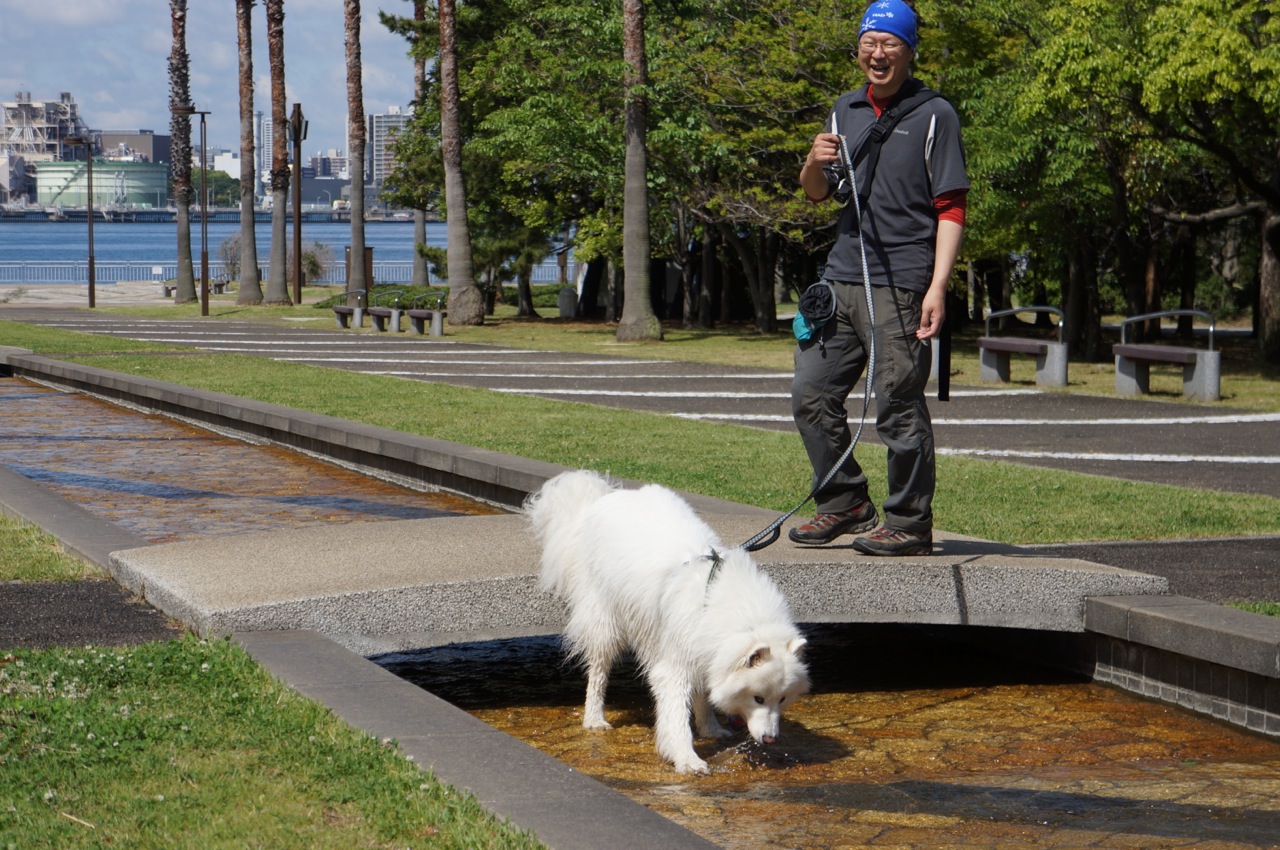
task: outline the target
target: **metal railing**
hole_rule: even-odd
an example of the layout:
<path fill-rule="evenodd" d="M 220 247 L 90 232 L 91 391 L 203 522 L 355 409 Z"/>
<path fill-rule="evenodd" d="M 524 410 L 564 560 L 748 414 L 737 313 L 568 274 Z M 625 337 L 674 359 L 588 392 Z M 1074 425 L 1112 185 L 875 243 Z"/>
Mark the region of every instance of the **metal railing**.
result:
<path fill-rule="evenodd" d="M 1024 312 L 1047 313 L 1056 317 L 1056 327 L 1059 343 L 1063 342 L 1064 314 L 1062 310 L 1049 306 L 1027 306 L 996 311 L 988 314 L 986 318 L 985 335 L 990 336 L 992 319 L 996 319 Z"/>
<path fill-rule="evenodd" d="M 1211 314 L 1199 310 L 1182 309 L 1178 310 L 1160 311 L 1124 318 L 1121 323 L 1121 344 L 1127 344 L 1127 334 L 1130 324 L 1147 321 L 1151 319 L 1187 316 L 1205 319 L 1208 323 L 1208 351 L 1214 351 L 1214 344 L 1215 320 Z"/>
<path fill-rule="evenodd" d="M 66 284 L 88 284 L 88 260 L 75 261 L 0 262 L 0 286 Z M 177 262 L 157 262 L 135 261 L 119 262 L 95 260 L 95 279 L 97 284 L 143 281 L 161 282 L 177 278 Z M 408 284 L 412 282 L 413 261 L 374 261 L 374 281 L 380 284 Z M 534 267 L 532 282 L 536 284 L 555 283 L 559 278 L 559 266 L 553 259 Z M 333 264 L 326 275 L 318 280 L 307 280 L 311 285 L 346 285 L 346 266 L 339 262 Z M 209 273 L 211 280 L 222 281 L 228 279 L 225 264 L 210 258 Z M 569 280 L 575 280 L 576 263 L 569 263 Z M 447 282 L 431 274 L 431 284 L 441 285 Z M 199 275 L 198 260 L 194 274 Z"/>

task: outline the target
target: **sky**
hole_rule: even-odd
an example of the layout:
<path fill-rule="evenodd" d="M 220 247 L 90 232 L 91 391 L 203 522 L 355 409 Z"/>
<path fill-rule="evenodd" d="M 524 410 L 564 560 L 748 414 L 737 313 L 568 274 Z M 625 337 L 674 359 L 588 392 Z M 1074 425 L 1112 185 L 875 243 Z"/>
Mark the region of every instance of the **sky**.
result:
<path fill-rule="evenodd" d="M 0 100 L 11 101 L 17 92 L 29 92 L 33 100 L 57 100 L 62 92 L 71 92 L 83 120 L 93 130 L 152 130 L 159 134 L 169 134 L 168 56 L 173 46 L 169 0 L 0 0 Z M 346 150 L 346 90 L 342 0 L 285 0 L 285 38 L 286 114 L 299 102 L 310 127 L 303 148 L 304 158 L 321 151 Z M 191 66 L 191 92 L 196 108 L 212 112 L 206 119 L 209 148 L 239 150 L 238 61 L 234 0 L 188 0 L 187 45 Z M 361 38 L 365 113 L 385 113 L 391 105 L 407 109 L 413 94 L 413 68 L 404 39 L 387 31 L 378 19 L 378 10 L 405 16 L 413 14 L 410 0 L 363 0 Z M 255 108 L 270 115 L 270 87 L 265 18 L 262 2 L 253 7 Z M 193 123 L 193 143 L 199 144 L 198 121 Z"/>

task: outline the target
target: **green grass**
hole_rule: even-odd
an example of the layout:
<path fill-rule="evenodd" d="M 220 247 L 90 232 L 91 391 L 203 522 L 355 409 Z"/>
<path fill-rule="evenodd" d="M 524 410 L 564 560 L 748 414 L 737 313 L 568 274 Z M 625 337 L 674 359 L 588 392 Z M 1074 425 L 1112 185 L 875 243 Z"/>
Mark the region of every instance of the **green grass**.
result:
<path fill-rule="evenodd" d="M 618 354 L 791 371 L 794 342 L 787 322 L 780 322 L 778 333 L 760 334 L 752 325 L 723 325 L 714 329 L 685 329 L 668 323 L 661 342 L 617 343 L 614 326 L 607 323 L 559 320 L 554 306 L 538 306 L 542 320 L 517 319 L 512 306 L 500 304 L 482 327 L 447 326 L 446 335 L 453 340 L 544 350 Z M 1280 366 L 1259 363 L 1254 341 L 1218 334 L 1214 347 L 1223 352 L 1220 404 L 1268 412 L 1280 412 Z M 290 307 L 238 306 L 234 294 L 211 298 L 210 317 L 259 323 L 298 325 L 301 319 L 309 326 L 328 327 L 334 323 L 330 311 L 319 305 L 341 290 L 335 287 L 310 287 L 304 291 L 304 304 Z M 1114 396 L 1114 368 L 1109 359 L 1098 364 L 1072 360 L 1068 370 L 1069 387 L 1052 392 Z M 970 385 L 981 385 L 976 340 L 984 331 L 982 323 L 970 323 L 953 336 L 952 381 Z M 1150 399 L 1182 402 L 1182 368 L 1171 364 L 1152 364 Z M 98 311 L 152 318 L 197 318 L 200 313 L 198 302 L 179 305 L 100 307 Z M 1011 386 L 1034 387 L 1034 360 L 1029 357 L 1011 357 Z M 554 294 L 537 292 L 555 287 L 535 287 L 535 299 L 554 304 Z M 779 305 L 779 313 L 794 312 L 794 305 Z M 1112 340 L 1107 338 L 1103 347 L 1107 351 Z"/>
<path fill-rule="evenodd" d="M 570 466 L 605 470 L 614 474 L 783 511 L 808 493 L 811 473 L 799 440 L 792 434 L 694 421 L 583 404 L 565 403 L 462 387 L 355 373 L 237 355 L 192 352 L 182 356 L 128 355 L 73 355 L 67 359 L 123 372 L 269 402 L 435 438 Z M 935 521 L 941 529 L 996 541 L 1029 544 L 1072 541 L 1215 536 L 1280 532 L 1280 507 L 1275 499 L 1256 495 L 1199 491 L 976 459 L 939 456 Z M 868 441 L 857 450 L 877 500 L 883 493 L 883 448 Z"/>
<path fill-rule="evenodd" d="M 0 658 L 0 848 L 306 848 L 519 848 L 540 846 L 535 839 L 494 820 L 473 797 L 446 787 L 386 746 L 338 721 L 328 710 L 278 684 L 233 643 L 190 638 L 130 648 L 18 651 Z"/>
<path fill-rule="evenodd" d="M 101 575 L 101 571 L 66 553 L 56 538 L 23 521 L 0 515 L 0 581 L 43 582 L 57 582 L 76 581 L 90 576 Z"/>
<path fill-rule="evenodd" d="M 443 787 L 395 754 L 333 719 L 324 709 L 274 684 L 233 645 L 186 640 L 128 650 L 19 651 L 0 661 L 0 833 L 9 846 L 237 847 L 246 845 L 279 847 L 526 846 L 529 839 L 499 828 L 469 800 Z M 811 473 L 795 435 L 264 360 L 0 322 L 0 342 L 91 365 L 388 427 L 393 429 L 572 466 L 582 466 L 783 511 L 807 492 Z M 1280 532 L 1280 507 L 1275 499 L 1144 484 L 967 458 L 940 457 L 935 508 L 938 527 L 982 538 L 1017 543 L 1239 535 Z M 574 322 L 514 320 L 508 312 L 476 328 L 447 328 L 451 339 L 539 349 L 613 353 L 790 370 L 790 339 L 739 329 L 692 331 L 669 329 L 664 342 L 619 347 L 609 326 Z M 0 524 L 0 551 L 18 550 L 20 537 L 33 538 L 33 554 L 0 561 L 0 579 L 50 580 L 86 569 L 29 527 Z M 1224 362 L 1224 390 L 1233 406 L 1280 411 L 1276 372 L 1256 367 L 1242 350 Z M 316 317 L 315 307 L 246 308 L 214 301 L 212 315 L 251 322 Z M 1072 392 L 1110 394 L 1109 367 L 1072 364 Z M 958 338 L 954 381 L 976 384 L 977 359 L 971 336 Z M 883 449 L 868 443 L 858 449 L 875 491 L 883 492 Z M 198 316 L 195 304 L 114 309 L 131 315 Z M 1181 389 L 1172 377 L 1154 374 L 1155 397 L 1176 399 Z M 1014 360 L 1014 383 L 1032 384 L 1031 365 Z"/>
<path fill-rule="evenodd" d="M 172 349 L 172 356 L 155 356 L 156 346 L 106 338 L 10 323 L 0 325 L 10 344 L 104 368 L 364 422 L 401 431 L 560 464 L 604 471 L 785 512 L 808 491 L 811 474 L 799 440 L 791 434 L 541 399 L 234 355 Z M 1002 542 L 1028 544 L 1075 541 L 1267 534 L 1280 532 L 1280 505 L 1270 497 L 1177 488 L 976 459 L 939 456 L 936 525 L 954 532 Z M 636 347 L 645 355 L 715 362 L 761 362 L 775 357 L 783 342 L 740 332 L 672 332 L 670 341 Z M 450 338 L 489 336 L 486 341 L 520 345 L 511 335 L 521 333 L 546 345 L 558 338 L 564 350 L 610 349 L 606 326 L 508 320 L 500 325 L 449 330 Z M 877 500 L 883 492 L 883 449 L 869 440 L 857 449 Z M 1264 409 L 1271 403 L 1264 393 L 1243 400 Z"/>
<path fill-rule="evenodd" d="M 1280 617 L 1280 603 L 1274 602 L 1255 602 L 1237 601 L 1228 603 L 1230 607 L 1249 612 L 1275 617 Z"/>

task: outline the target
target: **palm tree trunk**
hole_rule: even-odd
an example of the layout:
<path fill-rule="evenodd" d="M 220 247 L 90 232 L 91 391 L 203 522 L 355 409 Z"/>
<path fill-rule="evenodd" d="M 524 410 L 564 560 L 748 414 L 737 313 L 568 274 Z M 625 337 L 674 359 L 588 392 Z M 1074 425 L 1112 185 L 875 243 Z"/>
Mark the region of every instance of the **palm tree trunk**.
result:
<path fill-rule="evenodd" d="M 344 38 L 347 80 L 350 188 L 351 239 L 347 281 L 347 291 L 368 290 L 373 282 L 366 280 L 364 258 L 365 249 L 364 210 L 364 165 L 366 142 L 366 129 L 363 103 L 360 32 L 361 0 L 344 0 L 345 12 Z"/>
<path fill-rule="evenodd" d="M 418 246 L 426 246 L 426 212 L 421 209 L 414 209 L 413 230 L 415 247 L 413 259 L 412 284 L 416 287 L 427 287 L 430 283 L 429 262 Z M 420 48 L 415 44 L 414 57 L 414 92 L 415 102 L 420 107 L 426 95 L 426 60 Z M 426 18 L 426 0 L 414 0 L 414 19 L 420 32 Z"/>
<path fill-rule="evenodd" d="M 460 104 L 456 36 L 456 9 L 454 0 L 439 0 L 438 9 L 440 36 L 441 102 L 441 135 L 446 203 L 447 237 L 447 265 L 450 294 L 448 304 L 448 322 L 454 325 L 479 325 L 483 323 L 485 308 L 484 299 L 474 280 L 472 251 L 467 216 L 467 207 L 462 162 L 462 145 L 459 118 Z"/>
<path fill-rule="evenodd" d="M 624 120 L 626 140 L 624 175 L 623 232 L 624 300 L 622 314 L 616 336 L 619 341 L 662 340 L 662 328 L 652 310 L 648 267 L 650 248 L 648 214 L 646 138 L 647 132 L 647 65 L 645 49 L 643 0 L 623 0 L 624 57 L 627 68 L 624 84 Z"/>
<path fill-rule="evenodd" d="M 236 0 L 235 5 L 239 59 L 240 174 L 240 268 L 237 303 L 259 304 L 262 300 L 258 268 L 259 268 L 254 221 L 255 144 L 254 135 L 254 95 L 251 10 L 254 0 Z"/>
<path fill-rule="evenodd" d="M 186 48 L 186 28 L 187 0 L 170 0 L 172 31 L 172 46 L 169 61 L 171 123 L 171 142 L 172 172 L 174 199 L 177 211 L 177 270 L 175 284 L 175 303 L 182 303 L 196 300 L 191 248 L 190 207 L 193 199 L 192 184 L 191 117 L 186 114 L 179 115 L 174 109 L 190 107 L 189 58 Z"/>
<path fill-rule="evenodd" d="M 285 305 L 292 303 L 289 295 L 287 270 L 288 258 L 286 227 L 288 208 L 288 195 L 291 174 L 288 159 L 286 100 L 284 49 L 284 15 L 283 0 L 265 0 L 268 42 L 268 56 L 271 84 L 272 148 L 271 188 L 272 200 L 271 239 L 266 304 Z M 301 168 L 301 163 L 295 163 L 294 167 Z"/>

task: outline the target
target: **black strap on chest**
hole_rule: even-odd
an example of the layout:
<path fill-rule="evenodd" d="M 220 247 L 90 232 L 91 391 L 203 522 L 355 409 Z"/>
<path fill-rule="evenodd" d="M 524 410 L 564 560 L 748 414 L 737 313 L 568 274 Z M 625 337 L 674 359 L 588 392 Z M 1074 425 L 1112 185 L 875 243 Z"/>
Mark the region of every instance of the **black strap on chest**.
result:
<path fill-rule="evenodd" d="M 863 160 L 867 161 L 866 175 L 859 186 L 859 199 L 864 210 L 867 205 L 882 145 L 902 119 L 913 110 L 928 101 L 941 96 L 938 92 L 928 88 L 919 81 L 913 78 L 907 80 L 871 128 L 870 133 L 853 157 L 853 167 L 857 167 Z"/>

